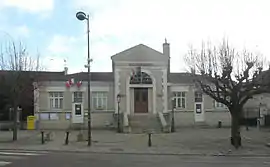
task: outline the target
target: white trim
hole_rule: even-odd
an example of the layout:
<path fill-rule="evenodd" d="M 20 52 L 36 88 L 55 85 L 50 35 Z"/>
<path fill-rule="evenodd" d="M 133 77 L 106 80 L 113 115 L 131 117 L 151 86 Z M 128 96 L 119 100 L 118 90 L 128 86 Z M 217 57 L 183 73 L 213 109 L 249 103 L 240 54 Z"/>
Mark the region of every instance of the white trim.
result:
<path fill-rule="evenodd" d="M 84 108 L 83 103 L 72 103 L 72 123 L 84 123 Z M 81 115 L 76 115 L 75 112 L 75 105 L 77 105 L 77 104 L 81 105 Z"/>
<path fill-rule="evenodd" d="M 176 92 L 171 92 L 173 93 L 177 92 L 175 93 L 184 93 L 185 96 L 180 96 L 182 97 L 177 96 L 173 96 L 173 97 L 175 101 L 175 108 L 178 109 L 183 110 L 187 109 L 187 92 L 183 91 L 177 91 L 179 92 L 174 91 Z M 180 99 L 180 103 L 182 103 L 182 99 L 185 99 L 185 105 L 184 103 L 185 107 L 180 107 L 179 108 L 178 99 Z M 180 105 L 182 106 L 182 104 Z"/>
<path fill-rule="evenodd" d="M 137 66 L 136 64 L 141 64 L 143 68 L 144 67 L 159 66 L 163 65 L 166 66 L 167 66 L 167 62 L 164 62 L 164 60 L 159 60 L 154 62 L 152 61 L 121 61 L 117 60 L 119 61 L 114 61 L 115 65 L 119 65 L 118 66 L 120 65 L 122 67 L 121 65 L 125 65 L 129 67 L 133 67 Z M 128 65 L 130 64 L 134 64 L 135 65 Z"/>
<path fill-rule="evenodd" d="M 79 90 L 77 91 L 72 92 L 72 103 L 74 103 L 74 94 L 76 92 L 82 92 L 82 102 L 81 103 L 85 104 L 84 103 L 85 92 Z M 79 103 L 80 102 L 75 102 L 75 103 Z"/>
<path fill-rule="evenodd" d="M 87 87 L 83 87 L 79 88 L 75 87 L 67 88 L 64 86 L 57 86 L 59 87 L 53 86 L 49 86 L 45 88 L 45 91 L 50 92 L 63 92 L 67 91 L 70 92 L 74 92 L 78 91 L 85 92 L 87 91 Z M 109 86 L 91 86 L 90 89 L 91 93 L 93 91 L 109 91 Z"/>
<path fill-rule="evenodd" d="M 129 83 L 132 73 L 131 68 L 129 68 L 130 72 L 128 76 L 127 78 L 126 76 L 126 98 L 127 96 L 126 105 L 127 106 L 126 109 L 127 113 L 130 114 L 131 109 L 130 104 L 130 88 L 141 87 L 149 87 L 153 88 L 153 104 L 152 102 L 153 106 L 153 113 L 156 113 L 156 82 L 155 78 L 153 74 L 150 70 L 147 69 L 142 66 L 141 71 L 146 73 L 151 77 L 153 85 L 152 83 L 151 85 L 145 84 L 141 85 L 137 84 L 130 84 L 130 81 Z"/>
<path fill-rule="evenodd" d="M 167 70 L 166 68 L 162 70 L 163 72 L 163 77 L 162 75 L 163 79 L 163 84 L 162 82 L 163 88 L 163 105 L 164 105 L 163 109 L 163 113 L 167 113 L 168 111 L 168 101 L 167 103 L 168 99 L 168 94 L 167 96 L 168 91 L 167 88 L 168 90 L 167 81 Z"/>
<path fill-rule="evenodd" d="M 205 122 L 205 116 L 204 103 L 202 102 L 195 102 L 194 105 L 194 121 L 197 122 Z M 201 104 L 201 111 L 202 109 L 201 113 L 196 113 L 196 104 Z"/>
<path fill-rule="evenodd" d="M 188 92 L 189 90 L 189 86 L 171 86 L 170 90 L 171 88 L 171 92 Z"/>
<path fill-rule="evenodd" d="M 160 70 L 164 69 L 165 65 L 164 67 L 156 66 L 144 66 L 146 70 L 147 69 L 156 70 Z M 137 66 L 121 66 L 121 69 L 124 70 L 130 70 L 132 68 Z"/>
<path fill-rule="evenodd" d="M 104 95 L 103 97 L 104 93 L 102 96 L 102 97 L 99 95 L 98 94 L 102 94 L 103 92 L 96 92 L 97 94 L 98 95 L 96 96 L 95 97 L 93 93 L 91 98 L 92 102 L 91 100 L 92 103 L 92 107 L 91 105 L 92 108 L 90 109 L 95 110 L 106 111 L 108 107 L 108 94 L 110 93 L 106 92 L 105 93 L 105 97 Z M 103 105 L 104 101 L 104 98 L 106 99 L 105 104 L 105 108 L 101 109 L 97 109 L 96 106 L 97 105 L 99 100 L 101 100 Z M 94 103 L 94 99 L 96 99 L 96 104 Z"/>
<path fill-rule="evenodd" d="M 64 100 L 65 102 L 64 98 L 65 99 L 64 97 L 65 93 L 64 91 L 48 91 L 47 93 L 46 91 L 47 97 L 47 103 L 48 101 L 47 106 L 50 110 L 57 112 L 60 111 L 64 109 L 65 104 Z M 60 103 L 59 99 L 62 99 L 62 107 L 60 108 L 51 108 L 51 106 L 50 99 L 54 99 L 54 102 L 56 98 L 55 97 L 51 98 L 50 95 L 50 93 L 62 93 L 63 95 L 63 97 L 57 97 L 59 105 Z"/>
<path fill-rule="evenodd" d="M 61 110 L 61 112 L 54 111 L 46 110 L 41 110 L 37 113 L 57 113 L 55 112 L 60 113 L 70 113 L 73 111 L 71 110 L 65 110 L 67 111 Z"/>
<path fill-rule="evenodd" d="M 153 86 L 153 84 L 129 84 L 129 87 L 132 88 L 152 88 Z"/>
<path fill-rule="evenodd" d="M 115 67 L 114 74 L 114 82 L 115 86 L 114 99 L 115 113 L 119 112 L 118 111 L 118 107 L 117 96 L 120 92 L 120 87 L 119 89 L 120 85 L 120 76 L 119 72 L 120 74 L 120 69 L 119 69 Z"/>

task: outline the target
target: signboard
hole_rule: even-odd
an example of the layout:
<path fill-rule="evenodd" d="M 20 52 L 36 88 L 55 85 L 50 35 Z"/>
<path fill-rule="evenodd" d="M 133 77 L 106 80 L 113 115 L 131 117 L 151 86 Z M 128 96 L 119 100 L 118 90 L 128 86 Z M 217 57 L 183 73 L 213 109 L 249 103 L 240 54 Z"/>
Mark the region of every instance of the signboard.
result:
<path fill-rule="evenodd" d="M 153 64 L 151 63 L 129 63 L 129 66 L 153 66 Z"/>

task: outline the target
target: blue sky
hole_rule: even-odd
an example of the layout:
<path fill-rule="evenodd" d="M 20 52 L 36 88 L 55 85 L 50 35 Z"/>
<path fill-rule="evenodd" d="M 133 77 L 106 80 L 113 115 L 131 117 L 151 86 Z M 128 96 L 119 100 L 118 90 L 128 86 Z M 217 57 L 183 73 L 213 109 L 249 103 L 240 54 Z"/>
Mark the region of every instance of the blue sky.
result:
<path fill-rule="evenodd" d="M 82 10 L 90 14 L 91 44 L 91 55 L 94 60 L 92 66 L 92 71 L 111 71 L 111 61 L 110 56 L 135 45 L 142 43 L 147 45 L 161 52 L 165 37 L 171 45 L 172 71 L 184 71 L 182 58 L 192 43 L 196 48 L 200 46 L 202 40 L 216 42 L 220 41 L 225 35 L 235 47 L 241 49 L 245 47 L 252 51 L 261 53 L 270 58 L 269 44 L 268 39 L 270 39 L 270 27 L 269 22 L 270 18 L 269 3 L 267 0 L 206 0 L 203 1 L 199 0 L 1 0 L 0 3 L 0 35 L 1 43 L 9 38 L 5 33 L 10 34 L 15 40 L 19 40 L 26 44 L 31 55 L 35 55 L 38 50 L 42 57 L 42 61 L 46 69 L 56 71 L 63 70 L 64 66 L 64 60 L 66 58 L 70 73 L 84 71 L 84 65 L 86 61 L 86 24 L 77 20 L 75 16 L 76 12 Z"/>

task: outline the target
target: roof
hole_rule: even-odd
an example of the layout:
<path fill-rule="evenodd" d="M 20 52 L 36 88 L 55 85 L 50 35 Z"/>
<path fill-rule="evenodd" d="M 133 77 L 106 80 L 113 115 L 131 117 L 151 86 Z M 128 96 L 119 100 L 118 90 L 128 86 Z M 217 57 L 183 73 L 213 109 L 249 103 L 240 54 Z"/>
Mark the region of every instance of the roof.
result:
<path fill-rule="evenodd" d="M 194 75 L 190 73 L 170 73 L 169 76 L 168 81 L 171 83 L 194 83 Z"/>
<path fill-rule="evenodd" d="M 158 61 L 164 61 L 168 60 L 168 57 L 164 55 L 160 52 L 143 44 L 139 44 L 116 54 L 112 56 L 111 57 L 112 60 L 121 61 Z"/>
<path fill-rule="evenodd" d="M 33 71 L 24 71 L 23 73 L 31 76 L 35 78 L 40 81 L 67 81 L 72 78 L 74 78 L 76 80 L 87 81 L 88 77 L 88 73 L 86 72 L 75 73 L 66 75 L 65 76 L 64 72 L 59 72 L 39 71 L 40 72 Z M 169 82 L 172 83 L 193 83 L 194 81 L 194 77 L 192 74 L 188 73 L 170 73 L 168 79 Z M 113 82 L 114 78 L 113 72 L 91 72 L 90 75 L 91 82 L 92 81 L 111 82 Z M 11 71 L 1 71 L 0 69 L 0 75 L 11 73 Z"/>
<path fill-rule="evenodd" d="M 93 81 L 113 81 L 114 79 L 114 77 L 113 72 L 91 72 L 90 75 L 90 80 Z M 88 77 L 88 73 L 86 72 L 79 72 L 81 73 L 77 73 L 66 75 L 66 80 L 71 79 L 69 78 L 74 78 L 74 79 L 83 81 L 87 81 Z"/>

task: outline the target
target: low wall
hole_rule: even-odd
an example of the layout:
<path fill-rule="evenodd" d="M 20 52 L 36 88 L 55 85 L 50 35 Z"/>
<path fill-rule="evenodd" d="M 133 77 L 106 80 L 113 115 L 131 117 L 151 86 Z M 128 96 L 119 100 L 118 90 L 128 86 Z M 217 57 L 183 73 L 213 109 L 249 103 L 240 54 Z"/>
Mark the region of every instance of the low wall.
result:
<path fill-rule="evenodd" d="M 87 128 L 88 124 L 88 119 L 87 114 L 84 118 L 84 123 L 83 125 L 79 124 L 72 124 L 71 117 L 68 121 L 66 118 L 66 113 L 58 113 L 59 120 L 39 120 L 36 125 L 37 129 L 51 129 L 60 130 L 72 128 Z M 98 113 L 95 112 L 91 113 L 91 121 L 92 129 L 105 129 L 110 127 L 113 123 L 113 113 L 109 112 L 105 113 L 106 112 Z"/>
<path fill-rule="evenodd" d="M 209 111 L 205 112 L 205 125 L 207 125 L 213 127 L 217 127 L 218 123 L 218 121 L 220 121 L 222 122 L 222 126 L 227 127 L 231 125 L 231 122 L 230 113 L 225 111 Z M 190 112 L 175 112 L 175 126 L 178 127 L 190 127 L 195 126 L 194 113 L 189 111 Z"/>

